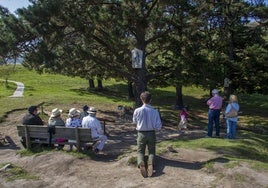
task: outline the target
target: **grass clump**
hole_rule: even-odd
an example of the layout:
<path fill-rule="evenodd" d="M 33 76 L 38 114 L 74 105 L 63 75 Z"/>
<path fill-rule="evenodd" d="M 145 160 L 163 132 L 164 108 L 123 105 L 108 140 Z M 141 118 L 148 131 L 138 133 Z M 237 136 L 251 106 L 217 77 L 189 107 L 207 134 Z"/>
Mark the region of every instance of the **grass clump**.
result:
<path fill-rule="evenodd" d="M 133 156 L 131 156 L 128 160 L 127 164 L 132 166 L 136 166 L 137 164 L 137 157 Z"/>
<path fill-rule="evenodd" d="M 79 151 L 67 151 L 65 152 L 79 159 L 91 158 L 95 155 L 92 151 L 86 150 L 88 151 L 77 152 Z"/>
<path fill-rule="evenodd" d="M 9 181 L 14 181 L 19 179 L 34 180 L 38 180 L 39 178 L 38 176 L 28 173 L 26 170 L 21 167 L 17 166 L 13 164 L 2 164 L 1 166 L 3 167 L 7 165 L 8 166 L 5 171 L 2 172 L 3 177 L 7 180 L 5 181 L 11 182 Z"/>
<path fill-rule="evenodd" d="M 46 154 L 52 151 L 54 151 L 54 149 L 49 147 L 41 146 L 37 145 L 35 146 L 30 149 L 23 149 L 18 151 L 17 154 L 18 154 L 23 157 L 24 156 L 37 156 Z"/>

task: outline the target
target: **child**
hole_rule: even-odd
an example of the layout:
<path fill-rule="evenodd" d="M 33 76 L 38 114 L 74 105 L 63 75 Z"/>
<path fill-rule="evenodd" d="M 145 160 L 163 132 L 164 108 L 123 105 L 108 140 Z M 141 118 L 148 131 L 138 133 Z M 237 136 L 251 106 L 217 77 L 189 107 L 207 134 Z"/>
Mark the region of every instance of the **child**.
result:
<path fill-rule="evenodd" d="M 187 129 L 187 125 L 188 119 L 187 120 L 188 116 L 187 118 L 188 115 L 186 111 L 186 108 L 182 108 L 182 111 L 179 113 L 178 118 L 179 123 L 178 125 L 179 131 L 180 133 L 182 129 Z"/>

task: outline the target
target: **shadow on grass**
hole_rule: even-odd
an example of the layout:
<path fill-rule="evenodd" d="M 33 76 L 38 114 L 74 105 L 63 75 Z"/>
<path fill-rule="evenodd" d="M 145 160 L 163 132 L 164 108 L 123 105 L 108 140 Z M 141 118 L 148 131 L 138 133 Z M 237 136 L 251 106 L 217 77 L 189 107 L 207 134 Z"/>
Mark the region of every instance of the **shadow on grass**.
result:
<path fill-rule="evenodd" d="M 203 168 L 205 164 L 211 162 L 228 163 L 229 161 L 228 159 L 221 157 L 219 157 L 202 162 L 192 162 L 176 160 L 168 159 L 160 156 L 156 156 L 156 167 L 155 165 L 156 173 L 155 172 L 154 176 L 160 176 L 164 174 L 164 170 L 166 166 L 169 166 L 175 168 L 181 168 L 191 170 L 199 170 Z"/>
<path fill-rule="evenodd" d="M 107 86 L 101 89 L 99 88 L 87 89 L 83 88 L 77 89 L 71 89 L 72 92 L 76 92 L 77 94 L 81 96 L 85 96 L 91 94 L 92 94 L 104 97 L 110 99 L 111 99 L 116 102 L 117 101 L 128 100 L 128 95 L 127 85 L 121 84 L 115 84 L 111 86 Z"/>
<path fill-rule="evenodd" d="M 229 157 L 232 157 L 240 159 L 252 160 L 261 162 L 266 163 L 268 163 L 267 153 L 263 153 L 259 150 L 255 148 L 250 146 L 246 146 L 241 144 L 242 145 L 234 146 L 225 146 L 224 148 L 215 146 L 207 147 L 207 149 L 212 150 Z"/>
<path fill-rule="evenodd" d="M 244 134 L 242 139 L 234 140 L 230 140 L 230 142 L 234 142 L 234 144 L 230 146 L 223 146 L 225 147 L 219 146 L 210 146 L 206 148 L 217 152 L 226 156 L 233 157 L 240 159 L 252 160 L 261 162 L 266 163 L 268 163 L 267 152 L 268 145 L 267 141 L 268 137 L 267 135 L 258 135 L 254 133 L 250 132 L 247 132 L 245 136 Z"/>

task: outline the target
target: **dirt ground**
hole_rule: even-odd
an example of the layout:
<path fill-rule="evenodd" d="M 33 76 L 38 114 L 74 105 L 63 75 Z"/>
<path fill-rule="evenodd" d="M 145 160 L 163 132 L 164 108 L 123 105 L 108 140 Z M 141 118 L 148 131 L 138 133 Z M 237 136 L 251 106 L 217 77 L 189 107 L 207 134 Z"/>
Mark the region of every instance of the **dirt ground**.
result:
<path fill-rule="evenodd" d="M 246 163 L 241 163 L 231 168 L 227 168 L 226 165 L 229 161 L 222 157 L 221 154 L 201 149 L 195 150 L 179 148 L 172 148 L 168 147 L 161 155 L 157 155 L 154 175 L 150 178 L 144 178 L 140 175 L 140 171 L 136 166 L 127 164 L 130 157 L 136 157 L 136 137 L 135 126 L 131 124 L 123 124 L 119 122 L 108 122 L 106 126 L 106 132 L 109 134 L 107 143 L 104 149 L 105 155 L 97 155 L 92 158 L 86 158 L 80 159 L 71 155 L 67 152 L 55 151 L 42 155 L 21 157 L 16 153 L 22 147 L 19 141 L 17 134 L 16 125 L 20 124 L 24 111 L 14 112 L 9 114 L 5 122 L 0 124 L 0 132 L 7 137 L 8 143 L 0 147 L 0 165 L 10 163 L 22 167 L 30 173 L 38 176 L 39 180 L 24 180 L 24 179 L 8 182 L 4 179 L 5 171 L 0 171 L 0 187 L 7 188 L 27 187 L 34 188 L 67 188 L 76 186 L 80 188 L 100 188 L 104 187 L 117 188 L 153 187 L 158 188 L 165 188 L 184 187 L 182 188 L 207 187 L 232 188 L 232 187 L 263 188 L 268 188 L 268 173 L 255 171 Z M 166 126 L 162 130 L 157 133 L 157 142 L 168 139 L 179 139 L 184 136 L 190 136 L 194 138 L 204 137 L 206 133 L 202 130 L 189 130 L 181 136 L 176 129 Z M 204 167 L 204 163 L 211 160 L 215 161 L 214 166 L 209 168 Z M 103 118 L 107 118 L 104 113 Z"/>

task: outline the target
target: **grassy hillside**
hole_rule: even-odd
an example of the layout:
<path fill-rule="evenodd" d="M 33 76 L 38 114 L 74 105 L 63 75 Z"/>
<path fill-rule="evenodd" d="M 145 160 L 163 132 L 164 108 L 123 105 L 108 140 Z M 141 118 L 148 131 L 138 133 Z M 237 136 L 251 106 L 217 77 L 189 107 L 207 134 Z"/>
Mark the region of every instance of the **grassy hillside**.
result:
<path fill-rule="evenodd" d="M 105 88 L 105 90 L 101 92 L 96 90 L 88 91 L 88 81 L 77 77 L 69 77 L 61 75 L 51 74 L 38 74 L 34 71 L 30 71 L 18 65 L 13 73 L 8 76 L 8 79 L 23 82 L 25 85 L 24 97 L 20 98 L 10 98 L 16 87 L 14 83 L 9 82 L 7 88 L 4 81 L 0 81 L 0 104 L 2 108 L 0 108 L 0 121 L 7 112 L 17 109 L 25 109 L 30 105 L 36 105 L 44 102 L 44 106 L 45 110 L 49 111 L 56 107 L 62 108 L 66 113 L 70 108 L 75 107 L 81 109 L 84 104 L 95 106 L 99 109 L 105 109 L 115 111 L 117 111 L 117 106 L 120 105 L 133 106 L 133 101 L 127 100 L 127 84 L 124 82 L 120 82 L 113 80 L 104 80 L 103 84 Z M 238 95 L 242 113 L 240 117 L 240 124 L 246 126 L 264 126 L 268 125 L 268 120 L 267 116 L 268 112 L 268 96 L 256 95 Z M 206 120 L 207 106 L 204 101 L 208 96 L 208 92 L 196 87 L 183 87 L 184 103 L 189 106 L 189 113 L 192 114 L 192 124 L 199 126 L 206 126 L 207 118 Z M 175 122 L 179 111 L 173 110 L 175 99 L 175 90 L 172 86 L 166 88 L 151 88 L 150 90 L 153 95 L 153 100 L 152 105 L 159 108 L 163 118 Z M 1 73 L 0 79 L 5 79 Z"/>
<path fill-rule="evenodd" d="M 40 75 L 33 71 L 27 70 L 21 66 L 17 66 L 15 72 L 9 75 L 8 79 L 23 82 L 25 85 L 25 90 L 24 97 L 20 98 L 13 98 L 7 97 L 12 94 L 16 87 L 13 83 L 9 83 L 7 88 L 4 81 L 0 81 L 0 117 L 2 122 L 6 113 L 15 110 L 22 110 L 23 114 L 29 105 L 36 105 L 44 102 L 44 110 L 49 111 L 56 107 L 63 109 L 66 114 L 71 107 L 76 107 L 81 109 L 84 104 L 97 107 L 99 109 L 117 112 L 117 106 L 122 105 L 133 106 L 133 102 L 127 99 L 127 84 L 123 82 L 117 82 L 114 80 L 106 80 L 102 83 L 106 89 L 102 92 L 94 90 L 92 91 L 87 91 L 88 81 L 77 77 L 70 77 L 52 74 L 44 74 Z M 162 142 L 158 144 L 158 152 L 170 145 L 174 147 L 197 148 L 204 148 L 222 153 L 229 160 L 241 161 L 246 161 L 252 164 L 254 168 L 268 169 L 268 133 L 267 129 L 268 125 L 268 96 L 258 95 L 244 95 L 238 94 L 242 113 L 240 115 L 238 135 L 241 138 L 234 142 L 221 139 L 213 139 L 201 138 L 197 139 L 189 138 L 175 140 Z M 198 128 L 206 129 L 207 123 L 207 105 L 203 102 L 207 97 L 208 92 L 196 87 L 183 87 L 184 99 L 184 103 L 189 106 L 190 124 Z M 178 111 L 173 109 L 175 98 L 175 91 L 172 86 L 167 88 L 151 88 L 150 90 L 153 95 L 153 100 L 152 105 L 159 108 L 163 119 L 165 123 L 164 125 L 176 126 L 176 123 Z M 255 132 L 247 131 L 247 129 L 257 130 Z M 1 76 L 0 79 L 5 79 Z"/>

